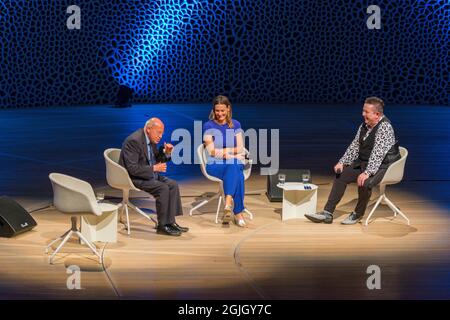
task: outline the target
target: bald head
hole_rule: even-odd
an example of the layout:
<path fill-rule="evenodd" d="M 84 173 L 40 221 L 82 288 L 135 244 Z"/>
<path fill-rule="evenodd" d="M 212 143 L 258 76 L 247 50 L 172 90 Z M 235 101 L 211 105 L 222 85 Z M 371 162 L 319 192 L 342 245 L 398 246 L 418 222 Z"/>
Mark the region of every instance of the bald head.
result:
<path fill-rule="evenodd" d="M 164 127 L 164 126 L 163 122 L 158 118 L 154 117 L 150 119 L 145 123 L 145 127 L 149 127 L 150 128 L 154 126 L 157 126 Z"/>
<path fill-rule="evenodd" d="M 163 135 L 164 131 L 164 125 L 162 121 L 158 118 L 154 117 L 147 121 L 144 127 L 144 130 L 147 136 L 152 143 L 157 144 L 161 139 Z"/>

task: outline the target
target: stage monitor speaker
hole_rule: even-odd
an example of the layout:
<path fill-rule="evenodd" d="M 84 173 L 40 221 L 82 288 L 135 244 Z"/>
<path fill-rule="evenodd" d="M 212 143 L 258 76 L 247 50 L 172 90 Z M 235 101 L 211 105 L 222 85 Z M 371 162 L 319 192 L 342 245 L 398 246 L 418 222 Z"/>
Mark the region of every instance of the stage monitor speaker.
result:
<path fill-rule="evenodd" d="M 37 225 L 36 221 L 33 218 L 24 208 L 12 199 L 3 195 L 0 199 L 0 237 L 12 237 L 32 229 Z"/>
<path fill-rule="evenodd" d="M 302 174 L 307 173 L 311 179 L 307 182 L 312 183 L 311 175 L 310 170 L 306 169 L 279 169 L 278 173 L 271 174 L 267 176 L 267 189 L 266 194 L 270 202 L 282 202 L 283 194 L 283 189 L 276 187 L 279 182 L 278 177 L 279 174 L 285 174 L 286 178 L 285 182 L 302 182 Z"/>

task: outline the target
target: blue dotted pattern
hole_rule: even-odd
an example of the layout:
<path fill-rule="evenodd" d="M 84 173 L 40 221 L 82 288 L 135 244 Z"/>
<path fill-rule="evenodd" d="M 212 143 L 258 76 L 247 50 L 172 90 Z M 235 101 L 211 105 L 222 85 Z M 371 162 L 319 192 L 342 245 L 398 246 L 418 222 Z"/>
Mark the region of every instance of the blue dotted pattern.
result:
<path fill-rule="evenodd" d="M 449 81 L 450 65 L 449 50 L 450 2 L 446 0 L 407 0 L 385 1 L 339 0 L 329 1 L 307 0 L 223 1 L 165 0 L 143 1 L 69 0 L 47 1 L 26 0 L 0 1 L 0 107 L 21 107 L 110 103 L 114 102 L 119 83 L 131 86 L 135 92 L 133 102 L 182 102 L 209 101 L 218 93 L 229 95 L 234 102 L 293 102 L 298 103 L 359 102 L 368 95 L 380 95 L 387 103 L 450 104 Z M 380 30 L 368 30 L 366 8 L 373 3 L 381 8 L 382 24 Z M 68 30 L 66 8 L 74 4 L 81 7 L 81 30 Z"/>

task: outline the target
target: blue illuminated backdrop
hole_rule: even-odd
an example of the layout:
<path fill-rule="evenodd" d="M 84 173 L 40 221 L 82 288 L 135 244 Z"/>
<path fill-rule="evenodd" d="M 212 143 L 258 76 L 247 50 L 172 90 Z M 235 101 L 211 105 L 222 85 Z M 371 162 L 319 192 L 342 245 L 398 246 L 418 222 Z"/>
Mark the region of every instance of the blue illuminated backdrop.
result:
<path fill-rule="evenodd" d="M 379 95 L 390 103 L 449 104 L 449 50 L 450 0 L 409 0 L 383 1 L 343 0 L 329 1 L 307 0 L 224 1 L 202 0 L 160 0 L 148 1 L 64 0 L 56 1 L 18 0 L 0 2 L 0 56 L 0 107 L 17 107 L 113 103 L 119 83 L 135 89 L 134 102 L 206 102 L 219 93 L 227 94 L 236 102 L 321 102 L 356 102 L 368 95 Z M 381 30 L 368 30 L 366 9 L 371 3 L 381 7 Z M 74 3 L 81 8 L 81 30 L 68 30 L 66 8 Z"/>

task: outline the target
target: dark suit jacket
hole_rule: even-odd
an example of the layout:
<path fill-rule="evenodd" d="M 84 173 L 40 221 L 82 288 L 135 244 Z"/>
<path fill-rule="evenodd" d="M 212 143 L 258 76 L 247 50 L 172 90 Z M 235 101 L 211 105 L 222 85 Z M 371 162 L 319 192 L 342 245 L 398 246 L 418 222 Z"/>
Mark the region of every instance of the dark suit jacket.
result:
<path fill-rule="evenodd" d="M 133 182 L 138 182 L 144 180 L 154 180 L 153 171 L 153 167 L 149 165 L 148 150 L 144 129 L 140 128 L 127 137 L 123 143 L 120 156 L 119 162 L 128 172 Z M 170 160 L 163 152 L 163 145 L 158 150 L 156 144 L 151 144 L 155 156 L 156 162 L 166 162 Z"/>

